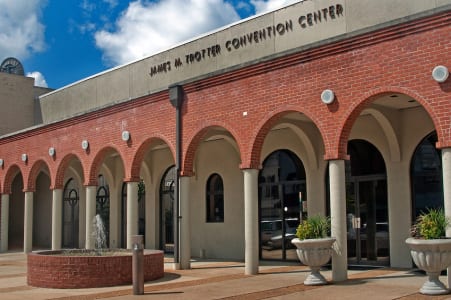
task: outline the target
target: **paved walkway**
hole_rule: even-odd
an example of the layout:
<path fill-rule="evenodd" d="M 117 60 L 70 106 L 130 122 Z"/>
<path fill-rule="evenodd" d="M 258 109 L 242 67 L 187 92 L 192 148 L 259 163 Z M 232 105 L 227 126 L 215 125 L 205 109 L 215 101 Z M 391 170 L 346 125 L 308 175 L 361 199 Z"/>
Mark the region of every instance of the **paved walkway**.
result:
<path fill-rule="evenodd" d="M 425 276 L 412 270 L 385 269 L 349 271 L 349 280 L 341 283 L 334 283 L 324 286 L 306 286 L 301 283 L 309 273 L 307 268 L 297 263 L 285 263 L 261 262 L 259 275 L 251 276 L 244 275 L 244 264 L 240 262 L 210 261 L 211 260 L 192 261 L 192 270 L 172 270 L 172 264 L 169 258 L 165 260 L 165 277 L 157 281 L 145 283 L 144 295 L 134 296 L 131 285 L 106 288 L 82 289 L 47 289 L 28 286 L 26 282 L 26 256 L 21 253 L 6 253 L 0 255 L 0 300 L 31 299 L 35 300 L 48 299 L 195 299 L 244 299 L 248 300 L 263 299 L 363 299 L 367 300 L 378 299 L 400 299 L 404 300 L 421 299 L 451 299 L 451 295 L 437 296 L 426 296 L 418 293 L 419 288 L 425 280 Z M 321 271 L 325 277 L 330 281 L 331 271 Z M 442 282 L 446 282 L 446 277 L 441 277 Z"/>

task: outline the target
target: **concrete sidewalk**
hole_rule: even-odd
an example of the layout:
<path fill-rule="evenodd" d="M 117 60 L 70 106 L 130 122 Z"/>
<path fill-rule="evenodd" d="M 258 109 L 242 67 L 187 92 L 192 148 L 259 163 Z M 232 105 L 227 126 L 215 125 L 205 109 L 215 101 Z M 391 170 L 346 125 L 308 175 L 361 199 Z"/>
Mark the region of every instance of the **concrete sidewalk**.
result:
<path fill-rule="evenodd" d="M 417 292 L 425 280 L 426 276 L 412 270 L 381 269 L 349 271 L 349 280 L 339 283 L 334 283 L 324 286 L 306 286 L 301 283 L 309 273 L 307 268 L 297 263 L 283 262 L 261 262 L 259 275 L 251 276 L 244 275 L 244 263 L 206 260 L 192 261 L 192 270 L 173 270 L 170 257 L 165 260 L 165 277 L 157 281 L 145 283 L 144 295 L 134 296 L 131 285 L 105 288 L 81 289 L 47 289 L 28 286 L 26 282 L 26 256 L 22 253 L 6 253 L 0 255 L 0 300 L 25 299 L 39 300 L 44 299 L 319 299 L 323 300 L 330 299 L 402 299 L 406 300 L 417 299 L 451 299 L 451 295 L 437 296 L 425 296 Z M 331 275 L 330 271 L 326 270 L 321 272 L 329 281 Z M 440 279 L 446 283 L 446 276 Z"/>

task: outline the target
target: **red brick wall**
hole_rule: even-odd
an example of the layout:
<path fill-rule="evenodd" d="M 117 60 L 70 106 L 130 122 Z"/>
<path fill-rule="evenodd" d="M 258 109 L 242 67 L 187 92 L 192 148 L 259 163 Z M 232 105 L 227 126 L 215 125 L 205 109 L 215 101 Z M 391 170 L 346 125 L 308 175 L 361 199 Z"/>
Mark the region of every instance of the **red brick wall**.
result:
<path fill-rule="evenodd" d="M 431 79 L 432 69 L 440 63 L 451 68 L 451 12 L 438 15 L 385 29 L 277 58 L 184 85 L 185 97 L 182 120 L 183 124 L 183 175 L 192 175 L 194 156 L 198 144 L 210 126 L 221 126 L 230 132 L 236 140 L 242 159 L 241 168 L 255 168 L 260 166 L 260 152 L 266 134 L 273 124 L 288 112 L 296 111 L 306 115 L 319 128 L 325 148 L 325 159 L 342 159 L 346 157 L 346 148 L 349 132 L 361 111 L 378 95 L 397 92 L 407 94 L 423 105 L 435 124 L 439 140 L 438 147 L 451 147 L 451 122 L 449 115 L 451 108 L 451 79 L 441 85 Z M 1 192 L 10 193 L 10 181 L 16 174 L 15 164 L 23 174 L 25 190 L 33 191 L 37 172 L 32 170 L 48 169 L 51 180 L 51 188 L 62 188 L 62 179 L 70 159 L 77 158 L 82 163 L 85 185 L 95 185 L 98 168 L 108 152 L 115 151 L 120 155 L 124 164 L 124 180 L 137 180 L 142 159 L 147 150 L 154 144 L 162 141 L 175 153 L 175 110 L 169 102 L 167 90 L 151 95 L 133 100 L 68 120 L 35 129 L 0 140 L 0 157 L 6 162 L 0 172 Z M 333 89 L 338 100 L 329 106 L 320 102 L 320 94 L 326 88 Z M 125 129 L 131 133 L 131 142 L 122 142 L 121 133 Z M 90 144 L 89 151 L 82 150 L 80 142 L 86 138 Z M 48 154 L 48 147 L 56 148 L 56 155 L 53 159 Z M 22 153 L 28 153 L 28 162 L 24 163 L 20 159 Z"/>
<path fill-rule="evenodd" d="M 435 123 L 441 147 L 451 147 L 451 137 L 449 113 L 451 109 L 451 79 L 440 85 L 431 78 L 432 69 L 439 64 L 444 64 L 451 68 L 451 26 L 450 12 L 443 15 L 389 28 L 373 33 L 352 38 L 348 40 L 302 52 L 220 76 L 184 86 L 187 93 L 186 113 L 184 119 L 185 145 L 190 144 L 184 162 L 184 172 L 189 174 L 193 166 L 194 151 L 200 139 L 196 134 L 202 135 L 201 129 L 208 125 L 220 123 L 233 134 L 240 148 L 243 168 L 254 168 L 260 165 L 260 151 L 265 135 L 274 123 L 287 112 L 296 111 L 304 114 L 311 119 L 321 132 L 325 147 L 325 159 L 345 159 L 348 136 L 353 124 L 360 113 L 378 94 L 401 92 L 410 96 L 424 106 Z M 337 101 L 330 105 L 323 105 L 320 100 L 320 94 L 325 88 L 332 89 L 335 93 Z M 243 117 L 243 112 L 248 112 L 247 116 Z"/>
<path fill-rule="evenodd" d="M 132 255 L 102 256 L 69 256 L 47 255 L 39 255 L 35 253 L 29 253 L 27 257 L 27 283 L 32 286 L 50 288 L 87 288 L 123 285 L 132 283 Z M 150 281 L 155 280 L 164 276 L 164 255 L 162 251 L 154 251 L 146 250 L 143 263 L 144 269 L 144 281 Z"/>

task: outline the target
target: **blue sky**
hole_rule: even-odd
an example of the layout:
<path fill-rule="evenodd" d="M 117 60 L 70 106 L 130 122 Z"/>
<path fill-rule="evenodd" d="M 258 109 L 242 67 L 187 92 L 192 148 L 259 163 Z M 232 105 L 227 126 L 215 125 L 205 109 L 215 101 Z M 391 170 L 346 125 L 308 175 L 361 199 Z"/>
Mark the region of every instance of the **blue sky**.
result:
<path fill-rule="evenodd" d="M 35 85 L 59 88 L 108 69 L 157 53 L 179 43 L 215 29 L 251 16 L 278 8 L 299 1 L 293 0 L 137 0 L 133 1 L 115 0 L 0 0 L 0 62 L 9 57 L 16 57 L 22 62 L 27 76 L 35 77 Z"/>

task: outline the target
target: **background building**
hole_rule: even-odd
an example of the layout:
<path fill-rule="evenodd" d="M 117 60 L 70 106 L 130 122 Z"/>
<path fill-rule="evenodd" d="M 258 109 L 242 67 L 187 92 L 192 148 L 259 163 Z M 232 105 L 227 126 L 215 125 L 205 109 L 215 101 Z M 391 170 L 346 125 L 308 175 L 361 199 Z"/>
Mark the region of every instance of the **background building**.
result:
<path fill-rule="evenodd" d="M 38 97 L 51 91 L 51 89 L 34 86 L 34 78 L 24 76 L 24 70 L 22 65 L 17 59 L 9 57 L 3 60 L 0 66 L 0 102 L 4 108 L 0 114 L 0 134 L 3 135 L 31 127 L 42 123 L 42 119 Z"/>

